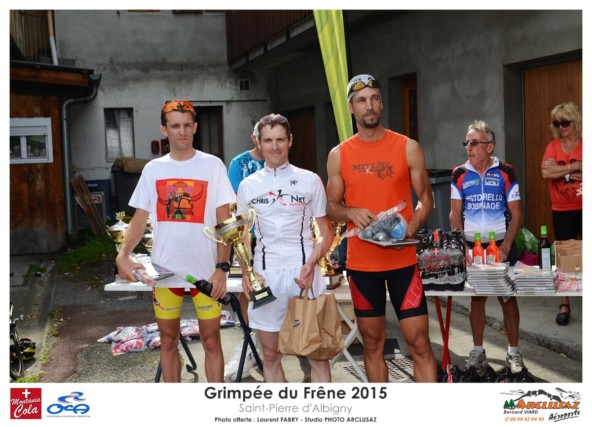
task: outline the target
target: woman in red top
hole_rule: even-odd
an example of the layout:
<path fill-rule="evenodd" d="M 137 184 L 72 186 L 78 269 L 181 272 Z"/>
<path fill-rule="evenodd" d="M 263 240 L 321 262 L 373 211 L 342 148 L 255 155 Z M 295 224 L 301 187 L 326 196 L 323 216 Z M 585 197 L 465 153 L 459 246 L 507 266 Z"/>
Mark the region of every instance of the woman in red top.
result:
<path fill-rule="evenodd" d="M 578 106 L 572 101 L 555 106 L 551 113 L 551 123 L 550 128 L 555 139 L 547 145 L 541 167 L 543 177 L 549 181 L 549 188 L 552 205 L 553 226 L 556 240 L 564 240 L 582 238 L 582 199 L 581 195 L 582 177 L 582 161 L 583 157 L 582 144 L 582 118 Z M 561 302 L 556 319 L 558 325 L 567 325 L 570 318 L 569 297 L 561 297 Z"/>

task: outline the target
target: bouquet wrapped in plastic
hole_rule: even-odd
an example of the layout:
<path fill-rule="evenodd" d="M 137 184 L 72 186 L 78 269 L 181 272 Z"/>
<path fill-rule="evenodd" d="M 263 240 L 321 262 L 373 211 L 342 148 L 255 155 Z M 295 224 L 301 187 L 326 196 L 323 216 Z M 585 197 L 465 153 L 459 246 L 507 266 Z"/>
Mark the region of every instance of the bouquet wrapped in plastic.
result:
<path fill-rule="evenodd" d="M 378 220 L 364 229 L 355 227 L 342 235 L 346 238 L 357 236 L 362 240 L 369 241 L 374 243 L 385 244 L 393 243 L 405 239 L 407 228 L 407 223 L 405 219 L 400 213 L 406 207 L 407 203 L 401 200 L 397 205 L 387 210 L 377 214 Z"/>

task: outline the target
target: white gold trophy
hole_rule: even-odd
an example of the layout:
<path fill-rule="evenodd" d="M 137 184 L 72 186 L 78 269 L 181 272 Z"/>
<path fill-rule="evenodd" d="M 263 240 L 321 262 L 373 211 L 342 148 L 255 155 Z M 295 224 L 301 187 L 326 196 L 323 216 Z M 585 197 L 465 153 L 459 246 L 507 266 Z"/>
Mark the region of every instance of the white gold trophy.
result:
<path fill-rule="evenodd" d="M 146 250 L 149 255 L 151 254 L 153 242 L 153 228 L 152 217 L 150 214 L 149 216 L 145 230 L 145 232 L 141 240 L 142 244 Z"/>
<path fill-rule="evenodd" d="M 206 226 L 203 230 L 205 235 L 209 238 L 219 243 L 228 244 L 233 244 L 234 252 L 240 259 L 245 266 L 253 288 L 250 297 L 253 302 L 253 308 L 257 308 L 275 300 L 276 298 L 262 280 L 255 275 L 250 261 L 250 255 L 244 243 L 245 238 L 251 229 L 255 221 L 256 215 L 255 210 L 250 209 L 248 216 L 243 215 L 239 215 L 230 218 L 216 225 L 214 229 Z"/>
<path fill-rule="evenodd" d="M 125 233 L 129 225 L 123 221 L 126 215 L 125 211 L 116 213 L 116 218 L 118 222 L 111 226 L 106 228 L 109 235 L 115 244 L 117 252 L 119 252 L 125 236 Z"/>

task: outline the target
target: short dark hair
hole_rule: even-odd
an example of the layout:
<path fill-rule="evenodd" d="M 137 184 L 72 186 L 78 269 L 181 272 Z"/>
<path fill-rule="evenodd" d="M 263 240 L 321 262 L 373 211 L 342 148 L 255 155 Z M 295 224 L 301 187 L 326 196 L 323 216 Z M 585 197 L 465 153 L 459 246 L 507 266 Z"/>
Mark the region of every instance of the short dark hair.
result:
<path fill-rule="evenodd" d="M 261 130 L 263 126 L 268 125 L 272 128 L 277 125 L 284 127 L 289 137 L 291 134 L 291 128 L 288 119 L 280 114 L 276 114 L 272 113 L 261 118 L 258 122 L 256 126 L 257 134 L 257 138 L 260 139 L 261 137 Z"/>

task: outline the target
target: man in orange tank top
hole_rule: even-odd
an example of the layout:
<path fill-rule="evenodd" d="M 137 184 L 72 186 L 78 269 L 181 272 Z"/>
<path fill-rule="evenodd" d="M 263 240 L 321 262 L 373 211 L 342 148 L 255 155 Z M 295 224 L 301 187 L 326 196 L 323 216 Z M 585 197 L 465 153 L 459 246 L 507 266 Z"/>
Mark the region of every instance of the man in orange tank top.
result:
<path fill-rule="evenodd" d="M 403 199 L 407 206 L 401 213 L 407 222 L 406 238 L 413 238 L 430 214 L 433 204 L 433 197 L 425 165 L 424 153 L 417 142 L 405 136 L 384 128 L 381 123 L 382 105 L 379 82 L 371 75 L 364 74 L 354 77 L 348 84 L 349 111 L 353 114 L 359 132 L 332 149 L 328 157 L 327 212 L 332 221 L 347 223 L 348 230 L 356 227 L 363 229 L 377 220 L 377 214 L 395 206 Z M 364 342 L 364 362 L 369 382 L 388 382 L 388 372 L 383 353 L 386 336 L 385 312 L 387 287 L 392 305 L 397 315 L 403 337 L 414 361 L 414 378 L 416 382 L 436 382 L 436 362 L 430 343 L 426 300 L 418 268 L 415 246 L 382 247 L 353 237 L 348 240 L 346 268 L 358 327 Z M 412 206 L 411 188 L 419 201 L 415 210 Z"/>

